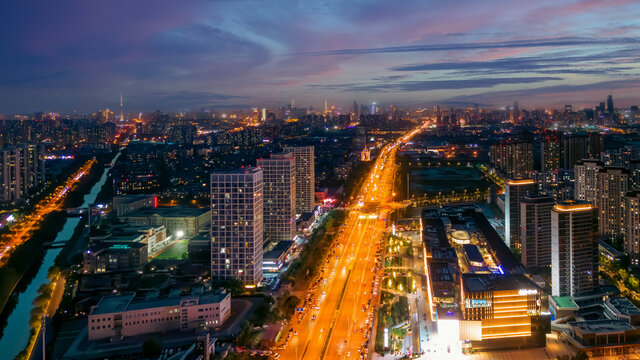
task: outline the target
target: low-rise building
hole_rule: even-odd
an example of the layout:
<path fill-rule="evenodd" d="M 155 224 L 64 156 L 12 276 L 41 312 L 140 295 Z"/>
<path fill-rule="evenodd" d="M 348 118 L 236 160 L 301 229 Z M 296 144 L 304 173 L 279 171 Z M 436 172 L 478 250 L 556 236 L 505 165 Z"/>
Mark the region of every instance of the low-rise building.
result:
<path fill-rule="evenodd" d="M 113 211 L 117 217 L 120 217 L 134 212 L 135 211 L 145 207 L 157 207 L 157 195 L 138 194 L 140 195 L 128 195 L 114 196 L 112 202 L 112 207 Z"/>
<path fill-rule="evenodd" d="M 85 274 L 92 273 L 105 273 L 114 271 L 129 270 L 136 270 L 142 268 L 148 261 L 147 244 L 138 242 L 132 243 L 104 243 L 90 247 L 83 254 L 83 271 Z"/>
<path fill-rule="evenodd" d="M 167 228 L 163 225 L 134 225 L 126 223 L 112 226 L 110 233 L 103 236 L 99 236 L 91 237 L 91 242 L 94 244 L 104 243 L 109 244 L 120 244 L 127 243 L 129 244 L 138 243 L 148 244 L 147 251 L 149 257 L 153 257 L 168 247 L 174 244 L 179 239 L 174 236 L 167 236 Z"/>
<path fill-rule="evenodd" d="M 211 222 L 211 213 L 210 209 L 198 208 L 188 208 L 177 206 L 172 207 L 146 207 L 139 209 L 133 213 L 121 217 L 121 219 L 136 225 L 164 225 L 169 235 L 178 237 L 178 238 L 195 236 Z"/>
<path fill-rule="evenodd" d="M 219 327 L 229 318 L 231 311 L 230 294 L 216 291 L 177 297 L 153 298 L 137 298 L 135 293 L 103 297 L 97 305 L 92 308 L 88 318 L 88 339 L 91 341 L 116 337 L 125 337 L 177 330 L 186 331 Z"/>

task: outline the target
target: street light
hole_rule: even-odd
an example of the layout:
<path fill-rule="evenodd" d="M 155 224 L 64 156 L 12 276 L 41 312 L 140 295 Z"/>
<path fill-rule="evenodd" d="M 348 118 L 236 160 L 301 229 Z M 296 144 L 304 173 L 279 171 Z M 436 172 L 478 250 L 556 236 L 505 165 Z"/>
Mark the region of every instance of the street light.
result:
<path fill-rule="evenodd" d="M 176 236 L 179 238 L 181 238 L 184 234 L 185 233 L 181 230 L 179 230 L 176 232 Z"/>

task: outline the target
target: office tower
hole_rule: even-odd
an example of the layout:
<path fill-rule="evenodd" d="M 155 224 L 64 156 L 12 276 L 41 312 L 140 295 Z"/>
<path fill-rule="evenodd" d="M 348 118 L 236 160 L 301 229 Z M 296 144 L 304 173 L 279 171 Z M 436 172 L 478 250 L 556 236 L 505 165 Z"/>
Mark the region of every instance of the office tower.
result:
<path fill-rule="evenodd" d="M 301 214 L 307 212 L 313 212 L 315 207 L 315 171 L 314 146 L 306 146 L 304 147 L 285 147 L 283 153 L 292 153 L 295 159 L 296 173 L 296 213 Z"/>
<path fill-rule="evenodd" d="M 555 203 L 553 196 L 547 195 L 529 195 L 524 197 L 520 205 L 521 253 L 521 263 L 528 269 L 537 269 L 551 266 L 551 211 Z"/>
<path fill-rule="evenodd" d="M 589 202 L 597 207 L 599 198 L 598 191 L 598 177 L 597 175 L 600 170 L 604 168 L 603 163 L 597 160 L 587 159 L 578 162 L 574 169 L 574 175 L 575 179 L 574 186 L 574 191 L 575 199 Z"/>
<path fill-rule="evenodd" d="M 607 98 L 607 110 L 606 108 L 607 113 L 611 115 L 612 114 L 614 113 L 614 104 L 613 102 L 612 95 L 608 95 Z"/>
<path fill-rule="evenodd" d="M 520 213 L 521 207 L 520 205 L 525 196 L 535 194 L 538 185 L 531 179 L 514 179 L 508 181 L 505 185 L 505 243 L 513 249 L 521 249 L 520 236 L 521 232 L 520 227 Z"/>
<path fill-rule="evenodd" d="M 541 152 L 541 171 L 543 172 L 556 171 L 561 168 L 561 134 L 556 132 L 548 132 L 542 135 Z"/>
<path fill-rule="evenodd" d="M 518 101 L 514 101 L 513 103 L 512 118 L 513 121 L 516 122 L 519 120 L 520 113 L 519 110 L 519 106 Z"/>
<path fill-rule="evenodd" d="M 573 169 L 577 162 L 583 159 L 588 158 L 588 141 L 586 136 L 582 135 L 565 135 L 562 140 L 562 160 L 561 167 L 567 169 Z"/>
<path fill-rule="evenodd" d="M 625 213 L 624 232 L 624 249 L 629 254 L 631 265 L 640 265 L 640 191 L 633 191 L 626 194 L 625 199 L 625 205 L 624 209 Z"/>
<path fill-rule="evenodd" d="M 600 155 L 604 150 L 604 143 L 602 134 L 597 132 L 593 132 L 589 134 L 588 143 L 588 151 L 590 159 L 599 159 Z"/>
<path fill-rule="evenodd" d="M 264 229 L 269 241 L 276 243 L 280 241 L 287 241 L 292 240 L 295 234 L 296 226 L 295 210 L 296 176 L 295 160 L 292 154 L 272 154 L 269 159 L 261 159 L 257 160 L 257 166 L 263 170 L 263 186 L 264 192 L 263 207 Z"/>
<path fill-rule="evenodd" d="M 261 169 L 248 167 L 225 173 L 211 173 L 211 278 L 215 281 L 222 281 L 229 278 L 235 278 L 243 282 L 247 286 L 256 286 L 262 278 L 263 240 L 263 173 Z"/>
<path fill-rule="evenodd" d="M 511 141 L 513 140 L 508 140 L 497 143 L 491 146 L 490 151 L 491 160 L 497 170 L 503 175 L 509 178 L 530 178 L 530 173 L 534 170 L 533 159 L 533 146 L 532 142 L 523 140 Z"/>
<path fill-rule="evenodd" d="M 580 201 L 564 201 L 556 204 L 553 208 L 551 214 L 551 254 L 552 296 L 578 296 L 593 291 L 598 283 L 598 232 L 597 209 L 591 203 Z"/>
<path fill-rule="evenodd" d="M 36 191 L 44 182 L 45 173 L 44 160 L 44 146 L 35 144 L 19 144 L 21 145 L 6 147 L 0 150 L 0 203 L 9 204 L 13 204 L 25 199 Z"/>
<path fill-rule="evenodd" d="M 599 215 L 599 234 L 611 238 L 619 237 L 623 235 L 624 227 L 624 197 L 628 191 L 629 172 L 626 168 L 620 167 L 606 167 L 597 173 L 598 180 L 597 190 L 599 198 L 597 203 Z"/>

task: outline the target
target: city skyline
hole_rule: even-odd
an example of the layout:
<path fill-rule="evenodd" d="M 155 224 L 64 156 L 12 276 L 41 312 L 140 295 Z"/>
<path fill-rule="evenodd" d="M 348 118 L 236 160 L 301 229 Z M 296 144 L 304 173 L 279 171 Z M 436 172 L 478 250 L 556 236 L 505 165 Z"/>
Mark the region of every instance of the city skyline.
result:
<path fill-rule="evenodd" d="M 522 3 L 493 1 L 489 4 L 468 2 L 452 4 L 424 2 L 328 2 L 281 1 L 276 4 L 246 1 L 125 3 L 116 1 L 88 5 L 75 2 L 40 4 L 7 3 L 0 5 L 0 17 L 5 28 L 0 43 L 9 56 L 0 61 L 0 113 L 26 113 L 36 111 L 91 112 L 98 108 L 119 109 L 120 93 L 124 93 L 125 111 L 178 111 L 222 107 L 280 106 L 293 99 L 302 107 L 320 108 L 325 99 L 347 110 L 354 99 L 360 103 L 397 104 L 402 106 L 479 104 L 488 107 L 501 107 L 517 99 L 523 107 L 574 105 L 594 106 L 612 93 L 618 106 L 635 105 L 638 92 L 637 40 L 640 5 L 632 1 L 622 0 L 604 3 L 592 1 Z"/>

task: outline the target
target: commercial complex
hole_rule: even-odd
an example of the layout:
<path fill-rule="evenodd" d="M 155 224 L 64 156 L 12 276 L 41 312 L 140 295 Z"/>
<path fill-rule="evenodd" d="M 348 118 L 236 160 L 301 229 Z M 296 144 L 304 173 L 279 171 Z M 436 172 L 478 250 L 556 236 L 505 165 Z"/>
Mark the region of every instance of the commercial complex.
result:
<path fill-rule="evenodd" d="M 295 159 L 291 153 L 283 154 L 272 154 L 269 159 L 257 159 L 257 166 L 262 169 L 263 175 L 263 182 L 264 196 L 263 203 L 264 225 L 264 231 L 270 242 L 275 243 L 282 241 L 291 241 L 295 235 L 296 229 L 296 172 Z"/>
<path fill-rule="evenodd" d="M 296 213 L 301 214 L 307 212 L 313 212 L 315 205 L 315 163 L 314 146 L 306 146 L 304 147 L 284 147 L 283 153 L 292 153 L 295 159 L 296 173 Z"/>
<path fill-rule="evenodd" d="M 104 297 L 91 311 L 87 318 L 88 324 L 88 340 L 93 341 L 103 339 L 126 337 L 177 330 L 184 331 L 203 330 L 220 327 L 229 317 L 231 312 L 231 295 L 223 292 L 207 292 L 199 293 L 195 292 L 187 296 L 152 297 L 138 298 L 135 293 Z"/>
<path fill-rule="evenodd" d="M 262 278 L 263 246 L 263 171 L 259 168 L 244 168 L 233 171 L 211 174 L 211 276 L 213 280 L 221 281 L 230 278 L 236 278 L 242 281 L 245 285 L 256 286 Z"/>

